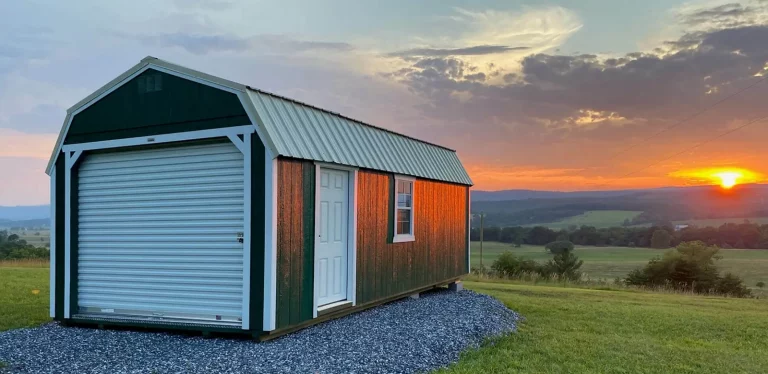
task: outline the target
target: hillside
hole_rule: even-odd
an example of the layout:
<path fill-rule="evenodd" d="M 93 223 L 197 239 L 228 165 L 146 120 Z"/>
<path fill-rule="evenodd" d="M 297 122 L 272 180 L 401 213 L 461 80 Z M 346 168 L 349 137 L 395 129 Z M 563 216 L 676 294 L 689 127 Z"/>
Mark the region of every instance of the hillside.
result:
<path fill-rule="evenodd" d="M 631 211 L 642 212 L 631 219 L 631 224 L 641 224 L 695 220 L 743 219 L 768 217 L 768 185 L 756 185 L 742 185 L 726 191 L 714 186 L 680 187 L 655 189 L 580 193 L 565 193 L 565 195 L 542 195 L 550 198 L 530 198 L 497 200 L 493 199 L 524 195 L 503 191 L 492 192 L 480 191 L 473 192 L 473 199 L 476 195 L 481 200 L 472 200 L 472 213 L 476 214 L 482 212 L 486 214 L 485 226 L 508 226 L 559 223 L 571 217 L 578 222 L 577 216 L 596 211 Z M 478 220 L 473 220 L 473 225 L 479 224 Z M 616 225 L 624 223 L 622 218 Z"/>

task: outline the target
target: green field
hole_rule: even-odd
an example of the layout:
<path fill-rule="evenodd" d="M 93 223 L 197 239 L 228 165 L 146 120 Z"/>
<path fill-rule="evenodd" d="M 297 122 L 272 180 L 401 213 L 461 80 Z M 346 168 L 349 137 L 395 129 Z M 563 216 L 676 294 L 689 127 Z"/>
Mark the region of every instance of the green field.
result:
<path fill-rule="evenodd" d="M 630 271 L 645 264 L 653 257 L 662 255 L 666 250 L 643 248 L 611 247 L 587 247 L 576 246 L 575 254 L 585 261 L 582 270 L 591 278 L 598 278 L 613 279 L 617 277 L 624 277 Z M 757 281 L 762 281 L 768 284 L 768 250 L 732 250 L 721 250 L 722 260 L 718 261 L 718 265 L 725 271 L 731 272 L 742 277 L 750 288 L 754 288 Z M 508 250 L 520 256 L 540 261 L 550 260 L 551 255 L 545 251 L 543 247 L 524 245 L 519 248 L 514 248 L 511 244 L 495 242 L 483 242 L 483 264 L 488 267 L 502 253 Z M 480 242 L 472 242 L 471 253 L 471 263 L 473 267 L 480 264 Z"/>
<path fill-rule="evenodd" d="M 479 349 L 464 353 L 458 363 L 440 372 L 447 373 L 764 373 L 768 367 L 768 356 L 765 352 L 768 339 L 768 300 L 736 299 L 627 291 L 614 291 L 497 283 L 466 282 L 467 288 L 494 296 L 527 318 L 517 333 L 497 340 Z"/>
<path fill-rule="evenodd" d="M 567 229 L 572 226 L 579 227 L 583 225 L 592 226 L 599 228 L 603 228 L 621 226 L 626 218 L 631 220 L 642 212 L 638 211 L 606 210 L 600 210 L 596 211 L 587 211 L 582 214 L 566 218 L 560 221 L 548 223 L 544 223 L 525 225 L 530 227 L 535 226 L 541 226 L 548 227 L 552 229 Z"/>

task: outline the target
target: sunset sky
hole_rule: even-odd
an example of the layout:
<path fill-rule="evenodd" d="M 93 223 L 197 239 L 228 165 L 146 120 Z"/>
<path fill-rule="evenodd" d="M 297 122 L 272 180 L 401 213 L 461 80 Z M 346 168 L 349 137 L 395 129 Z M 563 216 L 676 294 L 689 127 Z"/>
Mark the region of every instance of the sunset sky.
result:
<path fill-rule="evenodd" d="M 557 190 L 617 189 L 717 183 L 710 174 L 733 169 L 743 171 L 743 182 L 763 182 L 768 171 L 768 121 L 758 122 L 685 153 L 685 149 L 768 114 L 768 82 L 759 81 L 768 73 L 768 1 L 693 1 L 657 0 L 635 1 L 582 0 L 522 1 L 321 1 L 135 0 L 119 4 L 97 0 L 75 1 L 0 1 L 0 205 L 47 204 L 49 183 L 44 169 L 67 108 L 149 55 L 317 105 L 361 120 L 456 149 L 474 181 L 476 189 L 493 190 L 517 188 Z M 760 83 L 687 122 L 675 124 L 756 82 Z M 674 128 L 648 140 L 643 140 L 674 124 Z"/>

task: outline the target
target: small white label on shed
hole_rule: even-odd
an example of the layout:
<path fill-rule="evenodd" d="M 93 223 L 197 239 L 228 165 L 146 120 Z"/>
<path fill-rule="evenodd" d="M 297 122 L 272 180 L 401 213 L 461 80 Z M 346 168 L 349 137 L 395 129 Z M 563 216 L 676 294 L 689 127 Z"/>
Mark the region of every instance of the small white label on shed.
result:
<path fill-rule="evenodd" d="M 111 308 L 107 309 L 102 308 L 101 311 L 103 313 L 114 313 L 115 311 L 115 310 Z"/>

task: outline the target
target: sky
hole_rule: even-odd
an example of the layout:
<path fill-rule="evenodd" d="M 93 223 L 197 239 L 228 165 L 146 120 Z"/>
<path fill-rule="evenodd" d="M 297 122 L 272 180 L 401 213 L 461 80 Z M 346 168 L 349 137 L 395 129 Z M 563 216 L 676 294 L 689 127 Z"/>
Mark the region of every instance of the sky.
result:
<path fill-rule="evenodd" d="M 133 0 L 129 2 L 0 0 L 0 172 L 0 205 L 47 204 L 50 184 L 44 170 L 68 108 L 149 55 L 345 114 L 350 117 L 456 149 L 478 190 L 495 190 L 520 188 L 563 191 L 638 188 L 709 183 L 706 170 L 745 170 L 750 182 L 763 182 L 768 171 L 768 121 L 758 121 L 768 115 L 768 82 L 761 81 L 768 73 L 768 0 L 686 2 L 673 0 L 619 1 L 600 0 L 560 1 L 335 1 Z"/>

